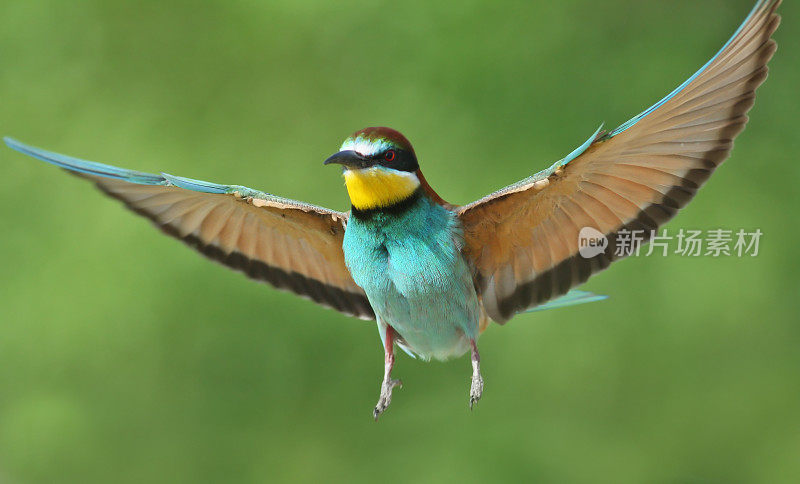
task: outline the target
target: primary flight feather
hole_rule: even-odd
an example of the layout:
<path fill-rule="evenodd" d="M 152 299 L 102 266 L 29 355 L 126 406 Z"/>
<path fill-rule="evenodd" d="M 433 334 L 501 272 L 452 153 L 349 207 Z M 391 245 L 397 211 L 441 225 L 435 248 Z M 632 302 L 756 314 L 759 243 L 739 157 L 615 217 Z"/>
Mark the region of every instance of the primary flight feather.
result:
<path fill-rule="evenodd" d="M 771 37 L 781 20 L 775 13 L 781 0 L 759 0 L 730 41 L 697 72 L 660 101 L 610 132 L 598 131 L 572 153 L 549 168 L 463 207 L 444 202 L 426 182 L 411 144 L 402 134 L 389 128 L 367 128 L 352 134 L 325 164 L 341 164 L 352 207 L 346 214 L 239 186 L 218 184 L 170 175 L 144 173 L 60 155 L 4 138 L 9 147 L 73 172 L 94 182 L 103 192 L 122 201 L 129 208 L 153 221 L 160 229 L 211 258 L 255 278 L 349 315 L 376 320 L 385 352 L 385 370 L 374 418 L 384 412 L 399 381 L 391 378 L 395 344 L 413 356 L 444 359 L 470 352 L 473 369 L 469 406 L 482 397 L 483 385 L 476 341 L 490 319 L 502 324 L 519 312 L 591 302 L 603 297 L 572 289 L 617 259 L 614 236 L 624 230 L 641 230 L 645 238 L 679 211 L 730 153 L 735 136 L 743 130 L 758 87 L 767 77 L 767 63 L 777 48 Z M 607 236 L 612 246 L 593 257 L 582 257 L 578 249 L 579 231 L 588 226 Z"/>

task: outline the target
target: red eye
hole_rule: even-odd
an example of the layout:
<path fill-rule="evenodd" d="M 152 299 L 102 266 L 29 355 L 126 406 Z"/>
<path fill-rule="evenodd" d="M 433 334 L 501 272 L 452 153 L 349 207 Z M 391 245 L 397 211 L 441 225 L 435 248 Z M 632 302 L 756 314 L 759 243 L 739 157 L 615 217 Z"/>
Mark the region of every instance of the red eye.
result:
<path fill-rule="evenodd" d="M 385 153 L 384 157 L 387 162 L 391 162 L 395 159 L 396 155 L 395 151 L 394 150 L 390 150 Z"/>

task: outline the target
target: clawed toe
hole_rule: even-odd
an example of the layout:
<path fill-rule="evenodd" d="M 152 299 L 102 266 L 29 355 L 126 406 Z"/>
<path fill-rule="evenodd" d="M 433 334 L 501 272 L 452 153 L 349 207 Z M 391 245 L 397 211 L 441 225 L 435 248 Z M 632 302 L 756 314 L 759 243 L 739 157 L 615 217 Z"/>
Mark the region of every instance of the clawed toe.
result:
<path fill-rule="evenodd" d="M 373 418 L 377 421 L 379 417 L 388 407 L 391 402 L 393 388 L 396 386 L 402 387 L 402 383 L 401 380 L 390 379 L 384 381 L 381 386 L 381 390 L 379 399 L 373 411 Z"/>
<path fill-rule="evenodd" d="M 470 396 L 469 400 L 470 410 L 472 410 L 473 406 L 479 401 L 482 395 L 484 384 L 482 377 L 478 374 L 479 375 L 473 375 L 472 380 L 470 392 Z"/>
<path fill-rule="evenodd" d="M 475 340 L 470 340 L 471 346 L 471 358 L 473 370 L 471 383 L 469 404 L 470 406 L 470 410 L 472 410 L 474 405 L 480 400 L 483 392 L 484 383 L 480 371 L 480 357 Z"/>

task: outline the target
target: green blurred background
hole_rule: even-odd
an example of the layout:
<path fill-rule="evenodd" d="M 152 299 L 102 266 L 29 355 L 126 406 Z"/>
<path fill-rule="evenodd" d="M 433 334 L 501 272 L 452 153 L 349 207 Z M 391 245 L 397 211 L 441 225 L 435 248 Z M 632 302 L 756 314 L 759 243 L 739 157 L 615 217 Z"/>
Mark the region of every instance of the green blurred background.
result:
<path fill-rule="evenodd" d="M 370 419 L 382 372 L 382 351 L 375 327 L 256 283 L 199 257 L 75 177 L 4 148 L 0 149 L 0 481 L 13 483 L 76 482 L 458 481 L 535 480 L 542 482 L 798 482 L 800 471 L 800 331 L 797 128 L 799 71 L 796 2 L 786 2 L 777 56 L 733 155 L 691 205 L 667 226 L 671 229 L 760 228 L 764 233 L 758 258 L 654 257 L 628 260 L 593 278 L 584 288 L 612 296 L 607 302 L 518 317 L 505 327 L 491 326 L 480 340 L 487 391 L 474 412 L 468 410 L 469 361 L 423 363 L 401 356 L 395 372 L 406 383 L 378 425 Z M 581 143 L 603 120 L 612 128 L 652 103 L 686 78 L 718 49 L 749 11 L 753 0 L 676 1 L 440 2 L 85 1 L 5 0 L 0 7 L 0 133 L 53 150 L 121 166 L 239 184 L 339 209 L 348 207 L 338 170 L 320 165 L 350 132 L 372 124 L 396 127 L 413 141 L 427 177 L 446 199 L 462 204 L 543 168 Z"/>

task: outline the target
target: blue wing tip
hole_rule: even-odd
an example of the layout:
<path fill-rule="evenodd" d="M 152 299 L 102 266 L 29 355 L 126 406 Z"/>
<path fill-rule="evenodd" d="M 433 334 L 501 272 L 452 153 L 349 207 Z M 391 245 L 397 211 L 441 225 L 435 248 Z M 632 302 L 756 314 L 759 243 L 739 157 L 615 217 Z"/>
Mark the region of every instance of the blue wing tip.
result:
<path fill-rule="evenodd" d="M 222 185 L 214 183 L 167 174 L 162 172 L 161 176 L 171 184 L 180 188 L 201 192 L 208 193 L 223 194 L 229 191 L 230 187 L 226 185 Z"/>
<path fill-rule="evenodd" d="M 584 152 L 596 141 L 597 141 L 600 134 L 604 127 L 605 122 L 600 124 L 600 125 L 591 137 L 590 137 L 582 144 L 561 160 L 555 164 L 558 166 L 563 166 L 567 164 L 579 156 Z"/>
<path fill-rule="evenodd" d="M 22 153 L 71 171 L 97 176 L 118 179 L 132 183 L 150 185 L 163 185 L 167 183 L 177 187 L 200 192 L 221 194 L 230 192 L 231 186 L 171 175 L 164 173 L 160 175 L 135 171 L 71 157 L 28 146 L 12 138 L 5 136 L 3 140 L 7 146 Z"/>

